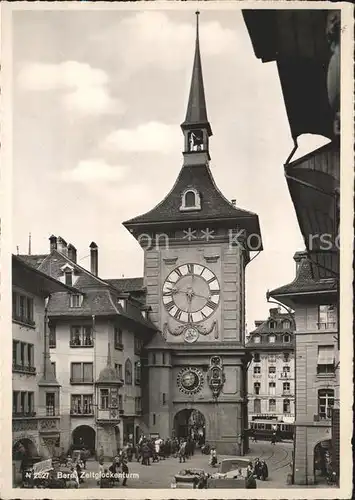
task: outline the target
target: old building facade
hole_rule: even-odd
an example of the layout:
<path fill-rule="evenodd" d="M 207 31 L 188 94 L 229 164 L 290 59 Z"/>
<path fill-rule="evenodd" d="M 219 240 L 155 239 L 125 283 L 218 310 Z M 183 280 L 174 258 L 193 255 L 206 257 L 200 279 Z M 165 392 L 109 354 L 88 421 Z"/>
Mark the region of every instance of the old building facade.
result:
<path fill-rule="evenodd" d="M 146 364 L 144 346 L 156 329 L 148 317 L 149 312 L 142 302 L 142 280 L 102 280 L 98 275 L 98 246 L 94 243 L 90 244 L 91 272 L 77 264 L 76 248 L 60 237 L 50 236 L 50 253 L 39 256 L 22 256 L 20 257 L 58 281 L 75 287 L 76 293 L 59 292 L 52 296 L 48 306 L 49 324 L 49 342 L 52 364 L 61 387 L 60 410 L 60 446 L 65 450 L 84 446 L 94 453 L 112 457 L 125 441 L 136 441 L 144 430 L 142 419 L 142 394 L 144 390 Z"/>
<path fill-rule="evenodd" d="M 248 370 L 248 403 L 249 425 L 252 420 L 265 418 L 276 417 L 279 422 L 293 423 L 294 419 L 295 391 L 294 329 L 294 321 L 293 316 L 286 313 L 282 313 L 280 308 L 271 308 L 269 317 L 262 321 L 255 321 L 256 329 L 251 332 L 246 346 L 247 351 L 252 355 Z"/>
<path fill-rule="evenodd" d="M 31 456 L 52 456 L 54 448 L 59 446 L 60 436 L 60 385 L 53 372 L 50 358 L 48 341 L 47 312 L 46 305 L 49 297 L 53 294 L 58 292 L 69 293 L 72 288 L 59 283 L 54 279 L 28 265 L 16 256 L 12 256 L 12 335 L 13 341 L 12 364 L 12 423 L 13 459 L 17 468 L 23 458 Z"/>
<path fill-rule="evenodd" d="M 338 347 L 337 284 L 335 279 L 315 280 L 312 275 L 311 263 L 305 252 L 297 252 L 294 257 L 297 268 L 295 281 L 270 292 L 270 296 L 294 310 L 296 326 L 295 337 L 296 379 L 295 438 L 294 461 L 294 484 L 312 484 L 325 481 L 325 475 L 335 456 L 335 449 L 332 440 L 332 416 L 334 409 L 339 408 L 339 352 Z"/>
<path fill-rule="evenodd" d="M 247 424 L 246 364 L 244 342 L 245 314 L 245 268 L 249 261 L 250 245 L 255 250 L 262 250 L 258 215 L 238 208 L 224 197 L 215 184 L 209 166 L 209 141 L 212 131 L 207 116 L 201 64 L 197 20 L 197 34 L 191 86 L 186 118 L 181 126 L 184 140 L 183 165 L 174 186 L 165 199 L 149 212 L 125 222 L 125 226 L 138 241 L 144 250 L 144 284 L 147 290 L 146 302 L 151 308 L 151 319 L 160 331 L 147 346 L 149 374 L 149 408 L 145 416 L 145 422 L 150 432 L 166 437 L 174 434 L 181 437 L 197 432 L 216 445 L 219 453 L 243 453 L 247 446 L 244 437 Z M 250 241 L 254 235 L 258 245 Z"/>

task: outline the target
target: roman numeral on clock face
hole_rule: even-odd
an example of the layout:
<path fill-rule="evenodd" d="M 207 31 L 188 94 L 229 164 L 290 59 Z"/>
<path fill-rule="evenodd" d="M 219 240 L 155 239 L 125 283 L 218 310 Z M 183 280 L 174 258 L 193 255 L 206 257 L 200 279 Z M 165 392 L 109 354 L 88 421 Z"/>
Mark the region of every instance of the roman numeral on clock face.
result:
<path fill-rule="evenodd" d="M 182 312 L 180 309 L 176 309 L 178 310 L 174 313 L 174 317 L 178 320 L 181 318 Z"/>
<path fill-rule="evenodd" d="M 194 264 L 187 264 L 188 272 L 188 273 L 193 274 L 194 272 Z"/>
<path fill-rule="evenodd" d="M 173 310 L 172 309 L 175 305 L 174 301 L 172 300 L 168 302 L 165 305 L 166 309 L 169 311 Z"/>
<path fill-rule="evenodd" d="M 218 296 L 220 294 L 220 290 L 211 290 L 210 293 L 212 296 Z"/>
<path fill-rule="evenodd" d="M 215 310 L 217 306 L 218 305 L 214 302 L 210 300 L 208 300 L 205 307 L 209 307 L 210 309 Z"/>

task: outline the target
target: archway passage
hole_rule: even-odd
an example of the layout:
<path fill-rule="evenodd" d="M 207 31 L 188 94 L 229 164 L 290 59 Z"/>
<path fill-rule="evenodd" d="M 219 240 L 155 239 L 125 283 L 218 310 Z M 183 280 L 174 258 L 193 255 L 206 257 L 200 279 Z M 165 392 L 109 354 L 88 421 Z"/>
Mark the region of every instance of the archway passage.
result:
<path fill-rule="evenodd" d="M 30 438 L 24 438 L 19 440 L 14 444 L 12 453 L 12 457 L 14 461 L 33 458 L 38 457 L 38 452 L 36 446 Z"/>
<path fill-rule="evenodd" d="M 318 443 L 317 444 L 314 449 L 314 474 L 316 483 L 325 483 L 327 475 L 331 472 L 331 461 L 332 457 L 331 448 L 331 440 L 325 440 Z"/>
<path fill-rule="evenodd" d="M 174 420 L 174 433 L 175 437 L 179 438 L 192 438 L 195 442 L 201 446 L 205 444 L 206 438 L 206 423 L 204 415 L 200 411 L 192 409 L 185 409 L 180 411 L 175 415 Z"/>
<path fill-rule="evenodd" d="M 96 435 L 95 430 L 91 427 L 87 425 L 81 425 L 74 429 L 72 436 L 72 446 L 76 449 L 81 449 L 84 447 L 90 451 L 93 455 L 95 453 L 96 441 Z"/>

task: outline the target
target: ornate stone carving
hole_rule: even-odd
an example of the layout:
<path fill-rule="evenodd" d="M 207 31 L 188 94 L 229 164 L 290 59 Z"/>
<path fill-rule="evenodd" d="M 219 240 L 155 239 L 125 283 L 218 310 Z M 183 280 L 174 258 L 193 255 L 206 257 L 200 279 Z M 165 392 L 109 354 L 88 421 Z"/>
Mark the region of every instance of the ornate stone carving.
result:
<path fill-rule="evenodd" d="M 58 421 L 55 419 L 44 419 L 39 421 L 39 427 L 40 431 L 56 430 L 58 427 Z"/>
<path fill-rule="evenodd" d="M 28 431 L 33 430 L 37 430 L 38 426 L 38 424 L 37 420 L 20 420 L 18 421 L 13 421 L 12 424 L 12 428 L 13 432 Z"/>
<path fill-rule="evenodd" d="M 226 379 L 224 373 L 222 360 L 220 356 L 213 356 L 210 360 L 210 364 L 209 369 L 207 375 L 207 379 L 208 383 L 213 395 L 213 399 L 217 399 L 224 385 Z"/>
<path fill-rule="evenodd" d="M 180 325 L 172 330 L 167 321 L 163 327 L 163 336 L 166 340 L 168 333 L 173 336 L 179 336 L 183 334 L 187 328 L 193 328 L 197 330 L 200 335 L 206 336 L 210 334 L 215 330 L 215 338 L 218 338 L 218 326 L 217 321 L 213 321 L 209 328 L 202 325 L 197 325 L 193 323 L 183 324 L 185 325 Z"/>

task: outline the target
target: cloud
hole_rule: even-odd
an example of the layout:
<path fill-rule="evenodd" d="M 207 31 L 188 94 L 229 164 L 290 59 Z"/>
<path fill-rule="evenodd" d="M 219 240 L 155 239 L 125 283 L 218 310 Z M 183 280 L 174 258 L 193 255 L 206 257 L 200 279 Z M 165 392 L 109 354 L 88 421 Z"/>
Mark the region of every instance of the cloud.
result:
<path fill-rule="evenodd" d="M 106 163 L 105 160 L 98 158 L 99 159 L 81 160 L 73 170 L 64 171 L 61 175 L 61 180 L 67 182 L 89 184 L 100 182 L 114 182 L 122 179 L 125 173 L 126 168 L 122 166 L 113 166 Z"/>
<path fill-rule="evenodd" d="M 112 132 L 105 138 L 101 145 L 105 149 L 112 151 L 117 151 L 130 153 L 135 152 L 149 152 L 170 153 L 180 146 L 181 140 L 179 130 L 176 125 L 169 125 L 159 122 L 152 121 L 130 129 L 119 129 Z"/>
<path fill-rule="evenodd" d="M 146 11 L 129 16 L 100 35 L 93 37 L 94 41 L 119 47 L 124 45 L 124 50 L 117 51 L 117 57 L 122 58 L 126 69 L 130 72 L 138 71 L 143 68 L 154 66 L 164 70 L 173 71 L 185 69 L 192 59 L 195 36 L 195 26 L 191 23 L 175 22 L 162 12 Z M 219 56 L 226 54 L 238 44 L 238 38 L 234 31 L 222 27 L 218 21 L 209 21 L 200 24 L 200 36 L 202 56 Z"/>
<path fill-rule="evenodd" d="M 123 104 L 119 101 L 111 97 L 108 90 L 109 78 L 106 72 L 100 69 L 91 67 L 89 64 L 72 61 L 67 61 L 59 64 L 25 63 L 18 73 L 18 84 L 23 90 L 32 91 L 48 91 L 59 90 L 63 92 L 62 99 L 63 103 L 68 110 L 78 111 L 83 114 L 100 114 L 121 113 L 125 110 Z"/>

